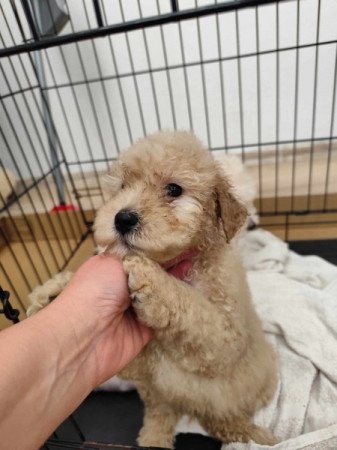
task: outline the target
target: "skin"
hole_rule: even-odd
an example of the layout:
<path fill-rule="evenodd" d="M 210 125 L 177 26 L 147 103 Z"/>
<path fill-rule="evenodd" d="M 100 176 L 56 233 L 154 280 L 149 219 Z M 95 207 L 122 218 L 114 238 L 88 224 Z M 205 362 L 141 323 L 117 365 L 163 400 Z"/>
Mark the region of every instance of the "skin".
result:
<path fill-rule="evenodd" d="M 152 331 L 144 325 L 140 324 L 131 310 L 126 275 L 120 260 L 114 256 L 93 256 L 82 265 L 56 300 L 33 316 L 13 327 L 0 332 L 1 364 L 0 391 L 0 432 L 2 448 L 36 450 L 68 415 L 74 410 L 95 387 L 117 373 L 136 356 L 152 337 Z M 192 265 L 185 261 L 171 270 L 171 274 L 179 278 L 183 278 Z"/>

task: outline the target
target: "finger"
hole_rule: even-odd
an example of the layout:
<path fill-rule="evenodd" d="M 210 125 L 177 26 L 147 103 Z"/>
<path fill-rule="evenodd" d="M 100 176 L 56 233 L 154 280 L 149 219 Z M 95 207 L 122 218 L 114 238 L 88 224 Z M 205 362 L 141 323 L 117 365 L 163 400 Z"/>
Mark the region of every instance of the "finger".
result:
<path fill-rule="evenodd" d="M 144 324 L 140 324 L 140 330 L 142 338 L 142 341 L 144 346 L 151 340 L 154 335 L 154 331 L 145 325 Z"/>

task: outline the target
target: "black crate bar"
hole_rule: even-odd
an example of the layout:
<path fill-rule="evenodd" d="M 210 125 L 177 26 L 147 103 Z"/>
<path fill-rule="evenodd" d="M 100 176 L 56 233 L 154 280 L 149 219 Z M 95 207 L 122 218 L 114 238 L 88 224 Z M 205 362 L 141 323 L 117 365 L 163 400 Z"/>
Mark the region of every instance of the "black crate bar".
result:
<path fill-rule="evenodd" d="M 39 38 L 34 25 L 31 29 L 34 41 L 12 47 L 5 48 L 0 50 L 0 57 L 5 56 L 10 56 L 16 54 L 43 49 L 65 44 L 77 42 L 84 40 L 97 38 L 120 33 L 171 23 L 183 21 L 189 19 L 197 18 L 209 15 L 262 5 L 275 3 L 275 0 L 233 0 L 228 2 L 190 9 L 181 11 L 182 10 L 175 11 L 158 16 L 125 22 L 120 24 L 103 26 L 103 27 L 81 31 L 55 37 Z M 280 1 L 289 1 L 287 0 L 277 0 Z"/>

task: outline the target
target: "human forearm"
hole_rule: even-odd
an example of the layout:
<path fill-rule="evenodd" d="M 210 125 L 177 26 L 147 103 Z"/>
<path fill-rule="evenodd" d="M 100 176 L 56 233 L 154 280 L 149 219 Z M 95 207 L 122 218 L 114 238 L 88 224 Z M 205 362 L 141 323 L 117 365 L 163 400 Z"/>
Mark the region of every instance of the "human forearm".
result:
<path fill-rule="evenodd" d="M 89 319 L 87 327 L 79 327 L 65 316 L 66 312 L 71 313 L 64 303 L 57 301 L 33 317 L 5 331 L 0 333 L 0 343 L 2 358 L 7 364 L 2 366 L 0 381 L 0 428 L 1 444 L 4 448 L 17 449 L 22 448 L 36 450 L 52 432 L 79 404 L 88 394 L 95 385 L 95 373 L 92 366 L 92 357 L 96 340 L 93 336 Z M 13 349 L 13 339 L 16 345 Z"/>

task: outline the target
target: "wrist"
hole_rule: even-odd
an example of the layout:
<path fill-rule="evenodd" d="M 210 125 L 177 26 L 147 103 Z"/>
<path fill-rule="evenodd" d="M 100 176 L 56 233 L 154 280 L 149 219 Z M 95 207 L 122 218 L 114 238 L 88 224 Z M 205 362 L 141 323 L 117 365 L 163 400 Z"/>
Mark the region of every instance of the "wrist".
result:
<path fill-rule="evenodd" d="M 49 307 L 45 309 L 46 317 L 44 317 L 45 322 L 50 324 L 55 355 L 58 355 L 58 364 L 57 369 L 60 373 L 56 376 L 62 375 L 62 373 L 71 373 L 79 379 L 84 388 L 88 393 L 94 389 L 97 385 L 97 369 L 93 363 L 99 342 L 104 334 L 107 324 L 100 322 L 97 318 L 89 309 L 84 307 L 77 309 L 69 302 L 69 298 L 63 298 L 61 294 Z"/>
<path fill-rule="evenodd" d="M 2 442 L 6 448 L 20 448 L 24 438 L 25 442 L 24 448 L 31 449 L 40 447 L 42 443 L 57 427 L 67 416 L 73 412 L 91 391 L 95 384 L 95 374 L 89 362 L 90 358 L 90 344 L 80 337 L 78 332 L 64 317 L 63 305 L 58 305 L 55 302 L 37 314 L 18 324 L 4 331 L 1 336 L 2 355 L 6 363 L 3 368 L 0 386 L 0 393 L 3 400 L 3 413 L 0 417 L 0 433 Z M 6 445 L 7 442 L 16 443 L 13 447 Z M 36 423 L 44 423 L 44 427 L 37 427 Z"/>

